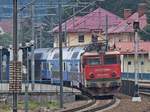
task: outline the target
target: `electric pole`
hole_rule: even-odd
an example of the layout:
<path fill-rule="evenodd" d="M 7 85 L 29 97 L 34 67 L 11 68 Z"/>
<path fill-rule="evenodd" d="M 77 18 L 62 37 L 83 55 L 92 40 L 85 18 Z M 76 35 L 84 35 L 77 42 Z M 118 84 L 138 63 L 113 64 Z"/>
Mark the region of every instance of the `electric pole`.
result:
<path fill-rule="evenodd" d="M 29 55 L 29 50 L 28 50 L 29 49 L 29 46 L 28 45 L 26 45 L 26 48 L 25 48 L 28 51 L 26 52 L 26 59 L 27 59 L 26 63 L 27 63 L 27 71 L 26 71 L 26 81 L 25 81 L 25 112 L 28 112 L 28 103 L 29 103 L 29 98 L 28 98 L 28 89 L 29 89 L 29 56 L 28 55 Z M 27 44 L 27 43 L 26 43 Z"/>
<path fill-rule="evenodd" d="M 34 72 L 35 74 L 35 63 L 34 60 L 35 62 L 34 55 L 34 49 L 35 41 L 34 43 L 35 39 L 34 36 L 35 38 L 34 31 L 34 18 L 33 20 L 34 12 L 34 7 L 35 6 L 31 5 L 31 15 L 32 29 L 32 40 L 33 46 L 31 46 L 31 75 L 32 87 L 31 85 L 32 91 L 34 89 L 35 77 Z"/>
<path fill-rule="evenodd" d="M 105 49 L 107 52 L 108 48 L 108 17 L 107 14 L 105 19 L 106 19 L 105 23 L 106 21 L 105 25 L 106 23 L 105 32 L 106 44 Z"/>
<path fill-rule="evenodd" d="M 68 41 L 67 36 L 67 22 L 65 22 L 65 26 L 64 39 L 64 44 L 66 48 L 68 43 L 67 39 Z"/>
<path fill-rule="evenodd" d="M 59 71 L 60 75 L 60 108 L 63 108 L 63 81 L 62 66 L 62 0 L 59 0 L 58 5 L 58 9 L 59 23 L 59 65 L 60 73 Z"/>
<path fill-rule="evenodd" d="M 14 67 L 13 73 L 14 76 L 18 76 L 17 75 L 16 69 L 18 68 L 14 68 L 17 67 L 17 55 L 18 57 L 17 48 L 18 50 L 17 41 L 17 0 L 13 0 L 13 69 Z M 15 91 L 13 91 L 13 112 L 17 112 L 17 92 Z"/>
<path fill-rule="evenodd" d="M 139 22 L 134 22 L 133 24 L 133 28 L 135 33 L 134 46 L 134 65 L 135 79 L 134 95 L 134 97 L 132 99 L 133 102 L 140 102 L 141 100 L 141 96 L 140 98 L 139 93 L 138 80 L 139 68 L 138 53 L 139 40 L 138 36 L 138 32 L 140 28 L 139 27 Z"/>
<path fill-rule="evenodd" d="M 42 48 L 42 32 L 43 28 L 44 27 L 40 26 L 40 37 L 39 35 L 40 39 L 39 38 L 40 41 L 39 48 Z"/>

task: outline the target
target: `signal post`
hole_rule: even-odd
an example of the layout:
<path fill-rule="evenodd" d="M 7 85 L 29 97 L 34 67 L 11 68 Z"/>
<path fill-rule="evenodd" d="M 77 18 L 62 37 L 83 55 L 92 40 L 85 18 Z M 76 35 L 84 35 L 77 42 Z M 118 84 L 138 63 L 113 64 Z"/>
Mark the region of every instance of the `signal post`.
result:
<path fill-rule="evenodd" d="M 21 70 L 21 62 L 18 62 L 18 52 L 17 37 L 17 0 L 13 0 L 13 60 L 10 64 L 10 72 L 9 87 L 9 91 L 12 93 L 13 97 L 13 112 L 17 112 L 17 101 L 18 93 L 21 92 L 21 88 L 22 86 L 21 81 L 22 83 Z"/>
<path fill-rule="evenodd" d="M 133 24 L 133 28 L 135 33 L 134 44 L 134 65 L 135 79 L 134 91 L 134 95 L 132 99 L 133 102 L 141 102 L 141 97 L 139 96 L 139 92 L 138 77 L 139 72 L 138 68 L 139 70 L 138 64 L 139 66 L 138 55 L 138 49 L 139 43 L 138 32 L 140 28 L 139 25 L 139 21 L 135 21 Z"/>

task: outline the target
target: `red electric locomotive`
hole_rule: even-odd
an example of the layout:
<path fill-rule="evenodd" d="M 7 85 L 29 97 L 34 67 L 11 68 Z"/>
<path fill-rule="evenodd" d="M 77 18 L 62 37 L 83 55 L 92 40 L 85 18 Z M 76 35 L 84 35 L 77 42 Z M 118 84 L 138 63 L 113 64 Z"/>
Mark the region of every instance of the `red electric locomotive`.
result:
<path fill-rule="evenodd" d="M 91 91 L 92 89 L 94 90 L 98 93 L 110 93 L 114 91 L 115 90 L 120 87 L 121 79 L 121 70 L 120 57 L 120 53 L 117 51 L 98 52 L 97 52 L 96 51 L 94 52 L 85 52 L 82 56 L 82 72 L 84 76 L 84 83 L 85 87 L 89 88 Z"/>

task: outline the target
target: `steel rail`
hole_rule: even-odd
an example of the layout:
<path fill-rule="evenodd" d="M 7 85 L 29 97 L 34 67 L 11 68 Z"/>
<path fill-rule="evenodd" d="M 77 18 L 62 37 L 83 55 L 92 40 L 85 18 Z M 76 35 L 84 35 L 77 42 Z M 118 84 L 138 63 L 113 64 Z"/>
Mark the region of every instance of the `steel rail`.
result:
<path fill-rule="evenodd" d="M 106 109 L 115 104 L 116 103 L 116 99 L 118 98 L 115 97 L 111 100 L 112 101 L 104 105 L 96 107 L 94 107 L 90 109 L 83 111 L 81 112 L 95 112 L 101 110 Z"/>
<path fill-rule="evenodd" d="M 141 87 L 139 90 L 139 92 L 142 96 L 143 95 L 150 97 L 150 88 Z"/>

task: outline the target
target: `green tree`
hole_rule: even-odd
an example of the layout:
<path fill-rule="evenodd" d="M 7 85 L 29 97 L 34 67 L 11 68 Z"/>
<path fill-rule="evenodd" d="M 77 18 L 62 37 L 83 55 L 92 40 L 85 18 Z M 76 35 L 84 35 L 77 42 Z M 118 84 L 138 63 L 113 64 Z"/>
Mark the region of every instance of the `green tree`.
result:
<path fill-rule="evenodd" d="M 139 33 L 141 38 L 142 39 L 146 41 L 150 41 L 150 1 L 148 0 L 146 0 L 147 8 L 146 8 L 147 22 L 148 23 L 147 26 L 143 29 L 141 29 Z"/>
<path fill-rule="evenodd" d="M 21 24 L 21 28 L 19 29 L 19 33 L 18 37 L 21 39 L 19 39 L 22 43 L 29 42 L 31 40 L 32 36 L 32 25 L 31 27 L 32 23 L 31 22 L 31 18 L 27 18 L 21 21 L 23 22 L 19 23 Z"/>
<path fill-rule="evenodd" d="M 150 41 L 150 26 L 148 25 L 143 29 L 139 31 L 139 32 L 141 39 L 146 41 Z"/>
<path fill-rule="evenodd" d="M 1 35 L 0 36 L 0 46 L 8 47 L 11 43 L 12 45 L 12 36 L 10 34 L 6 33 L 5 33 Z"/>

